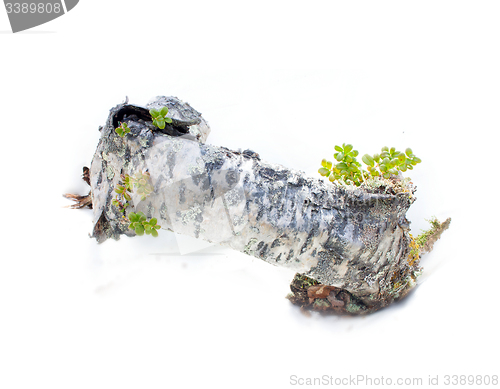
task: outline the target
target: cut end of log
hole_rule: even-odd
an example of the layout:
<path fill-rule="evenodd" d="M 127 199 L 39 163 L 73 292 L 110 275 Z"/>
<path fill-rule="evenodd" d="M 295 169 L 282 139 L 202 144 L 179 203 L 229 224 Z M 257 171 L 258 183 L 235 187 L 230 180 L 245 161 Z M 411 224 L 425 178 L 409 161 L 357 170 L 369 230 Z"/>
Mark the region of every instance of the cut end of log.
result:
<path fill-rule="evenodd" d="M 382 299 L 373 300 L 373 304 L 369 304 L 345 289 L 338 288 L 322 284 L 313 279 L 302 274 L 297 273 L 292 281 L 290 285 L 291 293 L 287 295 L 287 299 L 293 304 L 299 307 L 303 311 L 315 311 L 327 314 L 354 315 L 362 315 L 372 313 L 379 310 L 404 297 L 413 287 L 408 288 L 405 293 L 401 293 Z"/>
<path fill-rule="evenodd" d="M 368 307 L 356 297 L 347 291 L 339 288 L 322 284 L 311 278 L 301 274 L 297 273 L 294 278 L 290 286 L 292 292 L 287 297 L 293 304 L 298 306 L 303 310 L 309 310 L 330 313 L 350 315 L 357 315 L 375 311 L 372 307 Z"/>

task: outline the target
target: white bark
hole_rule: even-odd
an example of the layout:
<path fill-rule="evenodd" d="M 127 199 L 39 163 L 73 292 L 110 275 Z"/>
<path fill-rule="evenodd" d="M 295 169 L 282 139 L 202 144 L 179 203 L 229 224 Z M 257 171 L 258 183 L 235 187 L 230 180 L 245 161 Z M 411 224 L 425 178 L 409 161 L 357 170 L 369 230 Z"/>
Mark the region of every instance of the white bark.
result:
<path fill-rule="evenodd" d="M 408 225 L 405 215 L 413 200 L 413 190 L 395 195 L 384 193 L 379 189 L 358 189 L 339 187 L 282 166 L 263 162 L 257 155 L 249 151 L 239 152 L 203 144 L 210 129 L 199 113 L 177 99 L 159 97 L 147 107 L 168 106 L 180 129 L 175 136 L 164 134 L 157 130 L 144 119 L 122 116 L 132 106 L 120 105 L 112 109 L 106 126 L 101 129 L 101 138 L 92 162 L 90 175 L 94 216 L 94 235 L 100 242 L 109 237 L 118 238 L 120 234 L 134 235 L 115 206 L 111 204 L 120 175 L 148 171 L 155 191 L 142 202 L 136 195 L 133 199 L 133 211 L 142 211 L 148 218 L 155 217 L 163 228 L 209 241 L 220 243 L 273 264 L 294 269 L 324 284 L 346 290 L 368 306 L 389 302 L 413 287 L 418 265 L 408 265 L 409 242 Z M 113 130 L 118 118 L 127 122 L 132 132 L 121 139 Z M 395 290 L 395 279 L 405 286 Z"/>

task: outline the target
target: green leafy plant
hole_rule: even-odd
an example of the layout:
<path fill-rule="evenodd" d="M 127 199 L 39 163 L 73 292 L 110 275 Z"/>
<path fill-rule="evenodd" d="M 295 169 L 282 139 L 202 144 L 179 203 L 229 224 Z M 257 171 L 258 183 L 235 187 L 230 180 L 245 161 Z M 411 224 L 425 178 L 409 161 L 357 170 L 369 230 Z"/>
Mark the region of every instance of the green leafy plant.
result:
<path fill-rule="evenodd" d="M 148 195 L 152 193 L 154 189 L 150 181 L 150 175 L 148 171 L 144 173 L 140 171 L 133 177 L 126 175 L 121 175 L 121 182 L 115 187 L 116 197 L 113 199 L 112 204 L 118 207 L 122 213 L 124 213 L 129 204 L 128 203 L 131 199 L 131 195 L 135 187 L 137 193 L 141 196 L 141 200 L 144 201 Z"/>
<path fill-rule="evenodd" d="M 166 122 L 167 123 L 172 123 L 172 119 L 168 117 L 167 116 L 168 112 L 168 108 L 167 107 L 163 107 L 159 110 L 155 109 L 152 109 L 149 111 L 153 120 L 153 124 L 159 128 L 164 130 Z"/>
<path fill-rule="evenodd" d="M 317 171 L 323 176 L 328 177 L 331 182 L 341 180 L 348 184 L 352 184 L 359 186 L 364 178 L 362 169 L 360 169 L 361 165 L 356 158 L 359 154 L 357 150 L 354 150 L 352 144 L 344 144 L 341 146 L 335 145 L 336 154 L 335 152 L 334 157 L 337 162 L 333 163 L 324 159 L 321 162 L 322 167 Z"/>
<path fill-rule="evenodd" d="M 366 153 L 362 158 L 363 162 L 367 165 L 371 176 L 382 176 L 385 178 L 389 178 L 391 174 L 398 174 L 398 170 L 404 172 L 408 170 L 412 170 L 414 166 L 421 162 L 421 159 L 415 156 L 410 148 L 407 148 L 404 153 L 396 150 L 393 146 L 389 149 L 388 147 L 383 147 L 380 154 L 375 154 L 372 156 Z"/>
<path fill-rule="evenodd" d="M 120 137 L 123 137 L 131 131 L 127 123 L 123 122 L 122 122 L 119 127 L 116 128 L 115 131 Z"/>
<path fill-rule="evenodd" d="M 135 231 L 137 235 L 151 234 L 152 236 L 157 237 L 159 233 L 156 231 L 162 227 L 157 224 L 157 219 L 155 218 L 148 220 L 142 212 L 130 212 L 128 215 L 128 219 L 125 215 L 125 211 L 129 204 L 133 190 L 136 188 L 136 192 L 141 196 L 141 200 L 145 200 L 148 195 L 152 193 L 154 189 L 150 181 L 150 175 L 148 171 L 144 173 L 140 171 L 133 177 L 126 175 L 121 175 L 121 180 L 115 189 L 116 197 L 112 200 L 112 204 L 118 207 L 123 214 L 123 218 L 130 223 L 128 228 Z"/>
<path fill-rule="evenodd" d="M 121 180 L 122 178 L 121 184 L 118 184 L 115 189 L 116 197 L 112 200 L 112 204 L 119 208 L 120 212 L 124 213 L 129 204 L 128 203 L 131 199 L 132 187 L 133 183 L 130 176 L 126 175 L 121 175 Z"/>
<path fill-rule="evenodd" d="M 354 150 L 352 144 L 344 144 L 341 146 L 336 145 L 334 157 L 337 162 L 333 163 L 324 159 L 321 161 L 321 168 L 317 171 L 323 176 L 328 177 L 331 182 L 337 181 L 358 186 L 360 186 L 362 182 L 371 177 L 381 176 L 385 178 L 390 178 L 392 174 L 396 175 L 400 171 L 412 170 L 414 166 L 421 162 L 421 159 L 415 156 L 410 148 L 407 148 L 404 153 L 399 151 L 394 148 L 383 147 L 380 154 L 376 154 L 372 155 L 366 154 L 362 157 L 362 161 L 367 165 L 367 170 L 362 169 L 360 164 L 356 158 L 359 154 L 357 150 Z"/>
<path fill-rule="evenodd" d="M 130 223 L 129 228 L 130 229 L 134 230 L 137 235 L 141 236 L 145 233 L 149 235 L 150 234 L 155 237 L 159 236 L 157 231 L 162 227 L 157 224 L 157 218 L 152 218 L 148 221 L 146 217 L 142 212 L 131 213 L 128 215 Z"/>

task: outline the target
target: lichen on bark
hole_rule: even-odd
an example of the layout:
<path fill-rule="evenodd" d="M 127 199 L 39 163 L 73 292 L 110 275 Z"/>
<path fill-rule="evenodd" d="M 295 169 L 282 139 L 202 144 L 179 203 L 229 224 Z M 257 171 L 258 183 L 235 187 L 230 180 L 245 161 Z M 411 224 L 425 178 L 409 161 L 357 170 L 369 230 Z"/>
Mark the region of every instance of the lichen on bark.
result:
<path fill-rule="evenodd" d="M 359 188 L 334 185 L 282 166 L 262 161 L 257 153 L 250 150 L 240 151 L 204 144 L 210 130 L 202 115 L 177 98 L 160 96 L 144 107 L 123 103 L 111 109 L 106 125 L 100 129 L 101 137 L 90 168 L 90 180 L 94 221 L 93 235 L 100 243 L 109 238 L 118 239 L 122 234 L 133 236 L 134 232 L 129 229 L 122 212 L 112 202 L 115 189 L 122 175 L 133 176 L 142 171 L 149 174 L 153 191 L 145 200 L 135 196 L 128 212 L 142 212 L 150 218 L 156 218 L 162 228 L 224 245 L 272 264 L 293 269 L 298 273 L 292 283 L 290 300 L 296 304 L 314 309 L 356 314 L 371 312 L 403 297 L 414 287 L 420 270 L 419 257 L 411 256 L 412 242 L 406 212 L 415 200 L 413 183 L 396 177 L 363 183 Z M 147 109 L 167 106 L 173 122 L 162 131 L 152 125 Z M 122 138 L 114 132 L 121 122 L 126 122 L 131 132 Z"/>

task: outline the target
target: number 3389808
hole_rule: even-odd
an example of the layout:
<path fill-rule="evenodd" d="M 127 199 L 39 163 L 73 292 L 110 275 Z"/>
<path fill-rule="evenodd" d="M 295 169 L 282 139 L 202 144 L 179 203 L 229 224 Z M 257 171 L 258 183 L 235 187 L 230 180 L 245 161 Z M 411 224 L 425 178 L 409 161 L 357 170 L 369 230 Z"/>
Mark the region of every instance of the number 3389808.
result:
<path fill-rule="evenodd" d="M 14 13 L 18 14 L 23 13 L 23 14 L 32 13 L 30 14 L 39 13 L 61 13 L 62 11 L 61 4 L 57 3 L 56 4 L 50 3 L 6 3 L 7 13 Z"/>

